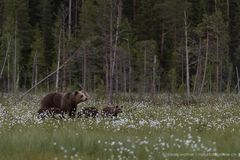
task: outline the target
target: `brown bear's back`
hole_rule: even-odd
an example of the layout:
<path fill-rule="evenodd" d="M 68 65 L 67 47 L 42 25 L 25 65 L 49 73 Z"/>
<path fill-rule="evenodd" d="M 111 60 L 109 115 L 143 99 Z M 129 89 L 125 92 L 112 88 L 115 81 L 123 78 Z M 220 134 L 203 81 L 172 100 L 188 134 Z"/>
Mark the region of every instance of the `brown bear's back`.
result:
<path fill-rule="evenodd" d="M 59 108 L 61 107 L 61 103 L 63 95 L 62 93 L 54 92 L 52 93 L 51 93 L 47 95 L 42 99 L 41 104 L 41 108 Z"/>

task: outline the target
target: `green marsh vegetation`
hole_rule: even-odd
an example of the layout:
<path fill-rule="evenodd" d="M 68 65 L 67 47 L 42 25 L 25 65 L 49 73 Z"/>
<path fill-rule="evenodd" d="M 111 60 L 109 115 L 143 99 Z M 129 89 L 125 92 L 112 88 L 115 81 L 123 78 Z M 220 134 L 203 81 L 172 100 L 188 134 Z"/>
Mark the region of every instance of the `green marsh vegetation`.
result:
<path fill-rule="evenodd" d="M 29 95 L 22 101 L 13 106 L 13 103 L 16 98 L 10 95 L 5 95 L 1 98 L 0 121 L 0 159 L 8 160 L 47 159 L 59 160 L 64 159 L 179 159 L 180 157 L 184 159 L 205 159 L 207 156 L 214 159 L 237 158 L 240 146 L 239 139 L 240 105 L 239 96 L 233 95 L 210 96 L 206 95 L 191 101 L 191 104 L 187 106 L 181 96 L 160 94 L 155 97 L 157 100 L 153 103 L 147 101 L 149 97 L 142 96 L 142 102 L 132 99 L 132 101 L 124 100 L 124 97 L 117 99 L 117 103 L 124 106 L 123 113 L 116 118 L 95 118 L 57 119 L 50 118 L 43 120 L 39 119 L 36 114 L 39 107 L 39 102 L 42 96 L 40 95 Z M 85 107 L 94 106 L 101 110 L 105 105 L 105 100 L 94 98 L 87 102 L 80 104 L 78 109 Z M 218 156 L 224 152 L 225 156 Z"/>

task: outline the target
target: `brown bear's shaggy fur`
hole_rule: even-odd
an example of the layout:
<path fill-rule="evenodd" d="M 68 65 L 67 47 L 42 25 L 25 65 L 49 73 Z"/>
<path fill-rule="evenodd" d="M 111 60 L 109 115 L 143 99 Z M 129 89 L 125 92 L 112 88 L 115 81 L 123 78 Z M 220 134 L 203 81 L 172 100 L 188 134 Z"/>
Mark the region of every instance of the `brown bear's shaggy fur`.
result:
<path fill-rule="evenodd" d="M 83 108 L 79 113 L 78 111 L 78 117 L 83 117 L 88 118 L 89 117 L 96 118 L 97 117 L 99 113 L 97 108 L 93 107 L 85 107 L 87 108 Z"/>
<path fill-rule="evenodd" d="M 40 114 L 44 111 L 48 110 L 52 110 L 49 108 L 54 108 L 55 112 L 58 110 L 62 114 L 68 113 L 70 117 L 75 117 L 77 108 L 77 104 L 78 104 L 87 100 L 89 97 L 87 93 L 83 91 L 77 91 L 73 92 L 63 93 L 57 92 L 51 93 L 47 95 L 42 99 L 41 103 L 41 107 L 38 112 Z"/>
<path fill-rule="evenodd" d="M 114 107 L 107 107 L 103 108 L 101 113 L 103 117 L 117 117 L 118 114 L 123 112 L 122 111 L 123 106 L 121 106 L 119 107 L 118 105 Z"/>

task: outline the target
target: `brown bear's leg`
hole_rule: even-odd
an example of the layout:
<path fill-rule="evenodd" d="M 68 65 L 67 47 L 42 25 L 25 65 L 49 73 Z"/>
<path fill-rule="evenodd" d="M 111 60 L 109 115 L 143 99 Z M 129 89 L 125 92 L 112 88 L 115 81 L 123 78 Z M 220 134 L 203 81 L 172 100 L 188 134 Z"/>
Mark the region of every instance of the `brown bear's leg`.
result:
<path fill-rule="evenodd" d="M 42 119 L 46 119 L 44 118 L 51 116 L 52 114 L 51 108 L 42 108 L 38 110 L 38 117 Z"/>
<path fill-rule="evenodd" d="M 72 110 L 69 110 L 69 117 L 71 118 L 75 118 L 77 109 L 75 106 L 70 109 Z"/>

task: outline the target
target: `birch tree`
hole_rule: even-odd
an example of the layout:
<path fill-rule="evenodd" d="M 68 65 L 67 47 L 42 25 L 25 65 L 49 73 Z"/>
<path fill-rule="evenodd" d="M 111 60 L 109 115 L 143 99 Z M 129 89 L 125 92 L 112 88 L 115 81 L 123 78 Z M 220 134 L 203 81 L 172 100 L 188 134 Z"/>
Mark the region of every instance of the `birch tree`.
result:
<path fill-rule="evenodd" d="M 32 62 L 31 60 L 32 72 L 32 86 L 36 85 L 38 81 L 39 78 L 42 78 L 44 71 L 46 68 L 46 64 L 44 56 L 44 44 L 43 37 L 40 31 L 39 26 L 36 26 L 34 30 L 34 40 L 32 45 L 31 46 L 32 51 L 31 56 Z M 35 92 L 37 92 L 37 87 L 35 87 Z"/>
<path fill-rule="evenodd" d="M 186 58 L 186 77 L 187 93 L 187 98 L 189 104 L 190 92 L 190 84 L 189 69 L 189 62 L 188 47 L 188 30 L 187 15 L 186 10 L 184 10 L 184 16 L 185 32 L 185 42 Z"/>

